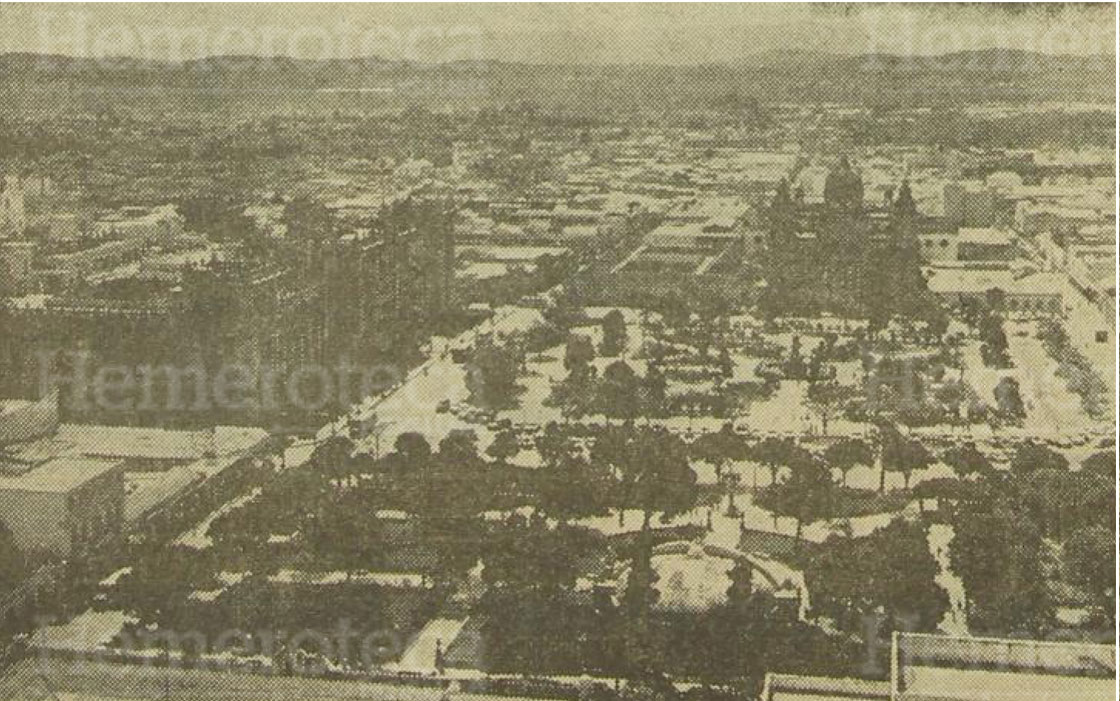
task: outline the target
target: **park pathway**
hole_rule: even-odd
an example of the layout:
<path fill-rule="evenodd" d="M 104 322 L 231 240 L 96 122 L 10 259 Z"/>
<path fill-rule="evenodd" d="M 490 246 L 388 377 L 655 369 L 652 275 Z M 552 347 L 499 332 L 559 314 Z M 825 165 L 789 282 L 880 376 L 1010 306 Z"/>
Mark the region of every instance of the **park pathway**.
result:
<path fill-rule="evenodd" d="M 402 654 L 398 662 L 387 667 L 396 671 L 430 673 L 437 671 L 437 650 L 441 650 L 445 653 L 466 624 L 466 617 L 462 618 L 438 618 L 430 620 L 416 636 L 408 647 Z"/>
<path fill-rule="evenodd" d="M 950 549 L 954 534 L 953 528 L 946 524 L 932 524 L 929 529 L 927 538 L 931 553 L 938 563 L 940 569 L 935 578 L 936 583 L 949 594 L 950 606 L 938 627 L 940 631 L 952 635 L 969 636 L 967 621 L 967 601 L 962 580 L 952 570 L 950 564 Z"/>

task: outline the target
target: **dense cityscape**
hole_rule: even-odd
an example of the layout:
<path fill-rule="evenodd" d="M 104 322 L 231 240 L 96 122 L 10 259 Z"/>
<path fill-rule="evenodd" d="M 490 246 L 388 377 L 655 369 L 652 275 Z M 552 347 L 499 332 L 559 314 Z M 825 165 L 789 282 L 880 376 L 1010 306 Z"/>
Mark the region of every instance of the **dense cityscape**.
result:
<path fill-rule="evenodd" d="M 1032 72 L 1024 69 L 992 83 L 997 99 L 947 85 L 901 104 L 777 95 L 729 80 L 682 106 L 620 96 L 610 109 L 577 108 L 543 94 L 464 105 L 397 104 L 375 92 L 307 88 L 301 102 L 165 112 L 144 100 L 73 98 L 43 114 L 18 101 L 0 116 L 0 698 L 287 698 L 656 700 L 903 699 L 961 698 L 1112 698 L 1115 676 L 1115 108 L 1109 82 L 1095 95 L 1029 97 Z M 54 75 L 61 86 L 99 77 L 2 54 L 8 91 Z M 155 85 L 186 80 L 143 65 L 126 81 Z M 227 69 L 249 81 L 253 61 Z M 613 101 L 606 78 L 593 100 Z"/>

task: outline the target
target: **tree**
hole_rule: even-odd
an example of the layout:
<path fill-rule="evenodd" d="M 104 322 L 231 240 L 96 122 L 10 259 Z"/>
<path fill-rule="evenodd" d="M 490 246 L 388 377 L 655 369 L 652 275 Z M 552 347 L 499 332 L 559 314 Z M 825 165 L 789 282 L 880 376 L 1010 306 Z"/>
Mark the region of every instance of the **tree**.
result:
<path fill-rule="evenodd" d="M 604 414 L 625 419 L 634 419 L 641 411 L 640 398 L 641 382 L 631 367 L 624 360 L 616 360 L 605 368 L 600 386 L 600 394 L 599 404 Z"/>
<path fill-rule="evenodd" d="M 727 574 L 731 583 L 727 592 L 727 599 L 729 607 L 734 611 L 742 613 L 749 607 L 754 593 L 753 583 L 754 569 L 753 565 L 746 559 L 737 559 Z"/>
<path fill-rule="evenodd" d="M 841 470 L 841 485 L 846 486 L 848 473 L 857 465 L 864 465 L 871 466 L 874 462 L 874 455 L 870 447 L 865 441 L 855 438 L 844 438 L 825 449 L 823 457 L 828 466 Z"/>
<path fill-rule="evenodd" d="M 721 477 L 728 463 L 735 460 L 745 460 L 749 455 L 748 447 L 743 438 L 736 434 L 730 422 L 725 422 L 717 432 L 705 433 L 692 442 L 690 449 L 691 454 L 695 457 L 711 464 L 715 469 L 717 477 Z"/>
<path fill-rule="evenodd" d="M 4 523 L 0 522 L 0 563 L 4 563 L 0 570 L 0 590 L 15 586 L 21 580 L 25 573 L 25 564 L 23 554 L 16 545 L 14 537 L 11 531 Z"/>
<path fill-rule="evenodd" d="M 751 459 L 764 465 L 769 469 L 771 478 L 770 485 L 777 484 L 779 471 L 782 466 L 787 465 L 796 446 L 791 438 L 780 438 L 773 436 L 769 436 L 750 448 Z"/>
<path fill-rule="evenodd" d="M 949 598 L 935 579 L 940 569 L 929 548 L 924 526 L 899 518 L 868 536 L 856 539 L 832 534 L 814 553 L 805 569 L 806 585 L 812 593 L 813 614 L 830 616 L 841 630 L 857 634 L 865 632 L 866 624 L 882 607 L 886 617 L 887 630 L 897 629 L 899 621 L 909 621 L 920 631 L 934 631 L 949 606 Z"/>
<path fill-rule="evenodd" d="M 801 340 L 798 335 L 794 335 L 791 341 L 791 345 L 788 357 L 784 367 L 784 372 L 787 377 L 793 379 L 804 379 L 808 370 L 801 352 Z"/>
<path fill-rule="evenodd" d="M 993 391 L 994 398 L 1001 414 L 1010 420 L 1017 423 L 1022 421 L 1026 416 L 1025 406 L 1021 396 L 1019 382 L 1014 378 L 1006 375 L 998 382 Z"/>
<path fill-rule="evenodd" d="M 588 462 L 581 457 L 569 452 L 549 459 L 535 472 L 540 509 L 562 523 L 575 519 L 602 514 L 607 510 L 610 487 L 610 478 L 602 467 Z"/>
<path fill-rule="evenodd" d="M 488 337 L 477 343 L 468 366 L 466 387 L 470 393 L 470 401 L 477 406 L 489 409 L 500 409 L 512 406 L 521 389 L 517 381 L 525 353 L 513 342 L 500 344 Z"/>
<path fill-rule="evenodd" d="M 1046 574 L 1047 558 L 1041 531 L 1024 513 L 1005 500 L 999 500 L 995 505 L 957 510 L 953 518 L 954 538 L 950 556 L 953 570 L 961 577 L 969 597 L 968 619 L 973 632 L 1004 637 L 1026 634 L 1038 638 L 1053 623 L 1054 603 L 1050 596 Z"/>
<path fill-rule="evenodd" d="M 590 453 L 590 458 L 593 463 L 601 467 L 610 475 L 612 482 L 610 497 L 613 506 L 618 509 L 619 525 L 624 523 L 625 509 L 628 505 L 629 495 L 627 482 L 632 472 L 630 465 L 632 459 L 634 432 L 631 426 L 608 425 L 601 430 L 593 442 Z"/>
<path fill-rule="evenodd" d="M 1095 475 L 1111 479 L 1115 478 L 1116 466 L 1116 454 L 1114 450 L 1109 450 L 1096 453 L 1085 459 L 1082 463 L 1081 472 L 1088 474 Z"/>
<path fill-rule="evenodd" d="M 329 239 L 333 232 L 333 220 L 329 209 L 321 203 L 311 198 L 302 197 L 293 199 L 284 206 L 282 221 L 285 225 L 287 234 L 295 241 L 312 242 L 319 242 Z"/>
<path fill-rule="evenodd" d="M 406 471 L 411 472 L 428 468 L 432 452 L 430 445 L 424 435 L 418 432 L 406 432 L 399 434 L 394 443 L 394 454 L 398 460 L 400 467 Z"/>
<path fill-rule="evenodd" d="M 477 448 L 477 436 L 472 429 L 452 431 L 440 441 L 438 456 L 451 469 L 474 465 L 480 461 Z"/>
<path fill-rule="evenodd" d="M 1061 541 L 1066 534 L 1084 525 L 1101 523 L 1102 519 L 1094 513 L 1101 497 L 1109 498 L 1113 489 L 1098 482 L 1100 478 L 1060 469 L 1037 469 L 1029 472 L 1012 472 L 1006 483 L 1001 485 L 1008 498 L 1013 500 L 1016 510 L 1028 516 L 1045 537 Z M 1109 478 L 1108 485 L 1113 483 Z"/>
<path fill-rule="evenodd" d="M 643 429 L 636 432 L 623 465 L 622 485 L 629 504 L 643 512 L 643 530 L 648 530 L 653 513 L 660 512 L 667 519 L 685 512 L 694 507 L 697 496 L 696 474 L 689 465 L 686 448 L 681 440 L 663 429 Z"/>
<path fill-rule="evenodd" d="M 1115 559 L 1116 555 L 1114 534 L 1105 526 L 1094 525 L 1081 528 L 1071 533 L 1064 547 L 1064 557 L 1069 579 L 1090 594 L 1099 608 L 1111 621 L 1115 613 L 1113 605 L 1115 593 Z"/>
<path fill-rule="evenodd" d="M 721 346 L 718 352 L 717 359 L 717 366 L 719 373 L 719 377 L 726 381 L 733 377 L 734 369 L 734 364 L 729 351 L 726 347 Z"/>
<path fill-rule="evenodd" d="M 647 416 L 654 416 L 661 415 L 665 409 L 667 386 L 667 380 L 659 365 L 651 362 L 647 367 L 646 373 L 642 381 L 643 397 Z"/>
<path fill-rule="evenodd" d="M 980 354 L 985 365 L 998 368 L 1007 368 L 1012 366 L 1007 338 L 1002 326 L 1000 317 L 990 314 L 981 318 L 979 329 L 981 339 Z"/>
<path fill-rule="evenodd" d="M 312 471 L 340 485 L 353 475 L 353 454 L 356 446 L 349 438 L 342 436 L 332 436 L 315 447 L 308 461 L 308 465 Z"/>
<path fill-rule="evenodd" d="M 979 477 L 986 477 L 994 473 L 994 467 L 985 455 L 979 451 L 974 443 L 970 442 L 963 445 L 954 447 L 944 452 L 941 457 L 942 462 L 949 466 L 960 478 Z"/>
<path fill-rule="evenodd" d="M 613 309 L 605 315 L 602 321 L 602 329 L 603 335 L 599 353 L 606 357 L 616 357 L 623 353 L 627 345 L 627 329 L 623 313 L 617 309 Z"/>
<path fill-rule="evenodd" d="M 919 440 L 902 438 L 901 440 L 896 440 L 884 448 L 883 461 L 885 468 L 901 473 L 904 479 L 904 488 L 909 489 L 910 480 L 914 472 L 926 469 L 933 463 L 933 456 Z"/>
<path fill-rule="evenodd" d="M 486 450 L 487 454 L 499 463 L 506 463 L 512 458 L 519 454 L 521 449 L 516 432 L 511 428 L 504 428 L 496 433 L 493 440 Z"/>
<path fill-rule="evenodd" d="M 588 537 L 578 529 L 564 527 L 550 528 L 544 518 L 513 515 L 484 543 L 483 554 L 485 566 L 481 575 L 488 584 L 509 587 L 521 592 L 533 589 L 544 590 L 558 590 L 573 587 L 579 574 L 577 560 L 571 554 L 593 546 L 581 539 Z"/>
<path fill-rule="evenodd" d="M 796 539 L 800 541 L 804 523 L 827 517 L 829 513 L 833 483 L 828 466 L 819 458 L 803 448 L 795 447 L 790 454 L 789 461 L 792 476 L 787 482 L 777 487 L 776 512 L 792 516 L 796 521 Z"/>
<path fill-rule="evenodd" d="M 624 641 L 625 657 L 634 668 L 649 669 L 654 653 L 649 627 L 650 613 L 658 601 L 659 593 L 656 587 L 658 574 L 652 563 L 653 539 L 648 532 L 643 531 L 633 546 L 633 553 L 624 591 L 621 598 L 621 606 L 626 628 Z"/>
<path fill-rule="evenodd" d="M 197 552 L 183 547 L 172 547 L 154 543 L 144 545 L 134 560 L 132 573 L 120 581 L 120 595 L 126 612 L 132 615 L 143 625 L 156 624 L 174 629 L 185 606 L 186 598 L 195 588 L 208 580 L 212 574 L 209 569 L 201 566 L 201 559 Z"/>
<path fill-rule="evenodd" d="M 240 244 L 249 256 L 254 257 L 266 255 L 269 250 L 269 239 L 260 230 L 255 220 L 244 213 L 244 204 L 239 202 L 233 197 L 202 196 L 185 200 L 178 205 L 178 211 L 182 215 L 184 227 L 187 231 L 204 235 L 209 241 L 216 242 Z M 300 218 L 293 210 L 292 221 Z M 298 232 L 301 224 L 296 223 Z"/>
<path fill-rule="evenodd" d="M 589 366 L 595 357 L 595 351 L 590 338 L 581 334 L 569 334 L 565 347 L 564 366 L 571 376 L 582 376 L 587 373 Z"/>
<path fill-rule="evenodd" d="M 741 480 L 741 475 L 737 472 L 728 472 L 727 467 L 730 462 L 746 460 L 749 456 L 749 447 L 743 438 L 734 432 L 730 422 L 724 424 L 718 432 L 704 434 L 692 443 L 691 451 L 694 456 L 704 460 L 714 466 L 717 478 L 728 494 L 728 515 L 735 516 L 739 513 L 735 503 L 735 493 Z"/>
<path fill-rule="evenodd" d="M 810 408 L 820 419 L 822 423 L 822 433 L 827 435 L 829 421 L 834 417 L 842 412 L 847 403 L 856 397 L 858 393 L 858 389 L 854 387 L 841 385 L 833 380 L 823 382 L 814 382 L 809 385 L 807 392 L 807 398 Z"/>
<path fill-rule="evenodd" d="M 355 574 L 375 569 L 385 550 L 381 529 L 368 504 L 350 495 L 319 512 L 304 529 L 304 536 L 311 548 L 319 557 L 318 566 L 323 567 L 336 567 L 344 571 L 348 581 Z"/>
<path fill-rule="evenodd" d="M 892 215 L 897 218 L 904 220 L 910 220 L 916 217 L 918 213 L 916 204 L 913 198 L 911 188 L 908 180 L 904 179 L 900 186 L 899 191 L 892 204 Z"/>
<path fill-rule="evenodd" d="M 541 460 L 542 464 L 556 464 L 565 458 L 574 454 L 572 443 L 560 425 L 554 422 L 549 422 L 535 440 L 535 445 Z"/>
<path fill-rule="evenodd" d="M 1051 470 L 1066 471 L 1069 467 L 1069 463 L 1066 457 L 1042 444 L 1032 441 L 1026 441 L 1018 445 L 1010 461 L 1010 468 L 1013 473 L 1024 474 L 1039 470 Z"/>

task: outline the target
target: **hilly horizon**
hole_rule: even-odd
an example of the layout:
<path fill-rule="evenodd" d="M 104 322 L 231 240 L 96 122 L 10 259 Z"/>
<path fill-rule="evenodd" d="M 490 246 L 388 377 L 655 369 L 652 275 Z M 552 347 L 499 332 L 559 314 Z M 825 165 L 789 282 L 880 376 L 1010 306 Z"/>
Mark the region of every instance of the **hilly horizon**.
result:
<path fill-rule="evenodd" d="M 171 109 L 184 113 L 224 111 L 252 114 L 395 110 L 416 106 L 447 111 L 474 110 L 526 102 L 557 110 L 593 115 L 613 112 L 702 111 L 732 94 L 767 103 L 836 103 L 870 106 L 950 106 L 962 104 L 1064 102 L 1114 103 L 1115 60 L 1105 55 L 1056 55 L 1007 49 L 961 51 L 929 56 L 831 53 L 823 50 L 765 50 L 734 61 L 695 65 L 625 64 L 589 65 L 524 63 L 485 59 L 427 63 L 379 58 L 302 59 L 280 56 L 230 55 L 171 62 L 138 58 L 88 58 L 22 53 L 0 54 L 0 96 L 6 97 L 0 113 L 21 115 L 49 108 L 64 112 L 115 109 L 138 112 Z"/>
<path fill-rule="evenodd" d="M 465 59 L 442 61 L 420 61 L 390 58 L 376 54 L 359 56 L 316 59 L 277 54 L 229 53 L 179 60 L 145 58 L 126 54 L 98 56 L 80 56 L 71 54 L 18 51 L 0 52 L 0 61 L 27 59 L 38 60 L 47 59 L 77 64 L 97 64 L 106 61 L 131 67 L 166 68 L 181 67 L 218 61 L 261 62 L 282 62 L 297 65 L 333 65 L 356 62 L 374 62 L 403 65 L 428 66 L 463 64 L 552 67 L 575 66 L 588 69 L 618 67 L 687 68 L 710 66 L 769 65 L 782 62 L 809 63 L 874 59 L 898 65 L 959 60 L 1011 61 L 1019 65 L 1032 60 L 1048 63 L 1070 62 L 1103 67 L 1112 66 L 1116 54 L 1103 53 L 1079 55 L 1006 48 L 990 48 L 907 55 L 887 52 L 845 52 L 822 49 L 772 48 L 744 54 L 736 59 L 701 62 L 610 62 L 591 64 L 557 61 L 529 61 L 494 58 Z"/>

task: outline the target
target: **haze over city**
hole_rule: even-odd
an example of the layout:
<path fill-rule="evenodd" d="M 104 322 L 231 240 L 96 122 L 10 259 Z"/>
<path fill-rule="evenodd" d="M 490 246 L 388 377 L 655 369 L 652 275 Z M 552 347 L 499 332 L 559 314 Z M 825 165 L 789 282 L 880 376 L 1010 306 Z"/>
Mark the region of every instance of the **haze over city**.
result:
<path fill-rule="evenodd" d="M 158 12 L 143 4 L 44 5 L 7 3 L 0 7 L 0 52 L 29 52 L 83 57 L 120 56 L 177 61 L 220 55 L 282 55 L 297 58 L 351 58 L 375 55 L 388 59 L 439 61 L 457 58 L 551 64 L 691 64 L 736 62 L 777 50 L 847 54 L 880 53 L 915 56 L 999 48 L 1055 54 L 1112 54 L 1116 42 L 1110 4 L 831 4 L 574 4 L 562 3 L 520 4 L 326 5 L 303 3 L 274 6 L 244 3 L 160 5 Z M 448 50 L 471 40 L 470 55 L 455 56 Z"/>

